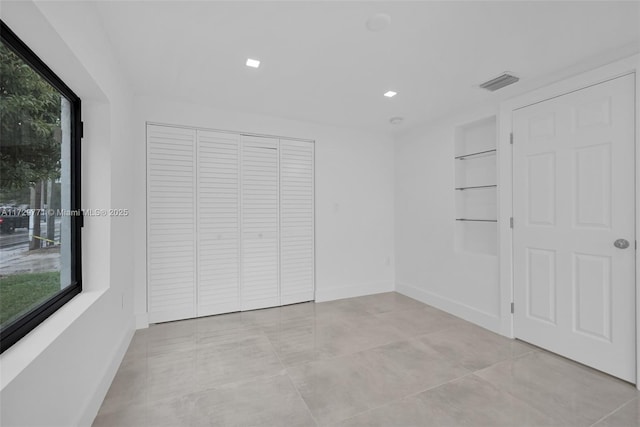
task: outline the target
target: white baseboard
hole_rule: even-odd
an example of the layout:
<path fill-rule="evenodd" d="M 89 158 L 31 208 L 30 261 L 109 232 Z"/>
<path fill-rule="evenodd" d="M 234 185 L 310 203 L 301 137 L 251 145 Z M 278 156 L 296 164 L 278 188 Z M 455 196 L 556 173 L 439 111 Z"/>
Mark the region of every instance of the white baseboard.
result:
<path fill-rule="evenodd" d="M 145 329 L 149 327 L 148 313 L 137 313 L 139 314 L 135 314 L 135 328 L 136 330 L 141 329 Z"/>
<path fill-rule="evenodd" d="M 92 424 L 98 412 L 123 359 L 126 352 L 135 332 L 134 324 L 134 320 L 132 319 L 129 327 L 123 335 L 121 340 L 117 347 L 112 354 L 109 365 L 107 367 L 98 386 L 94 392 L 92 398 L 90 398 L 81 414 L 79 421 L 76 425 L 90 427 Z"/>
<path fill-rule="evenodd" d="M 396 283 L 395 290 L 397 292 L 417 300 L 470 322 L 496 333 L 501 334 L 500 328 L 501 324 L 499 316 L 491 314 L 454 300 L 435 294 L 412 285 L 400 283 Z"/>
<path fill-rule="evenodd" d="M 353 285 L 349 285 L 327 288 L 316 288 L 315 301 L 320 302 L 355 297 L 386 292 L 392 292 L 394 289 L 394 284 L 391 282 L 374 282 L 370 283 Z"/>

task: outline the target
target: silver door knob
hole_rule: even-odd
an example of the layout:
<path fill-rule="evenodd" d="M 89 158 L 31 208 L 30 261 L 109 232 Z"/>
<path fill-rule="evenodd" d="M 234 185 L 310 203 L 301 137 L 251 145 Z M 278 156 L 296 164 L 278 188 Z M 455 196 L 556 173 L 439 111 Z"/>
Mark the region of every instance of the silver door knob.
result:
<path fill-rule="evenodd" d="M 615 248 L 624 249 L 628 248 L 630 244 L 628 240 L 624 239 L 617 239 L 614 243 Z"/>

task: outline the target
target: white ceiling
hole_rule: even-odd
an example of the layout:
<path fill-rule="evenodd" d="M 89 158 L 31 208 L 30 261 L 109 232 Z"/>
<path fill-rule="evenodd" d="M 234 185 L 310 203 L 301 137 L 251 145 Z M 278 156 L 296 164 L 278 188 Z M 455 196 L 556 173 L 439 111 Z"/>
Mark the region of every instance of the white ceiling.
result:
<path fill-rule="evenodd" d="M 321 2 L 104 1 L 95 3 L 117 55 L 137 94 L 159 96 L 218 107 L 322 123 L 381 131 L 396 129 L 388 121 L 391 116 L 405 116 L 404 128 L 495 98 L 512 95 L 536 82 L 577 64 L 593 67 L 593 60 L 611 59 L 640 49 L 640 2 L 587 1 L 555 2 L 399 2 Z M 492 94 L 477 88 L 478 84 L 505 71 L 510 70 L 522 78 L 520 83 Z M 391 26 L 380 32 L 369 32 L 365 25 L 368 17 L 381 11 L 391 16 Z M 251 69 L 244 65 L 248 56 L 262 61 L 260 69 Z M 388 89 L 399 93 L 392 100 L 382 96 Z"/>

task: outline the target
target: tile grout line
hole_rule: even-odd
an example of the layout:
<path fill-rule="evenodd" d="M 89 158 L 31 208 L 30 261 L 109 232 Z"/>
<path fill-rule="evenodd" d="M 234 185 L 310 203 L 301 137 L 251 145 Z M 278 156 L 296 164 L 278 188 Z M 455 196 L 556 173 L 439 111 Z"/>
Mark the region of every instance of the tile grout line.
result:
<path fill-rule="evenodd" d="M 382 404 L 367 409 L 343 420 L 341 422 L 346 421 L 379 408 L 381 408 L 401 401 L 407 399 L 418 396 L 418 395 L 442 386 L 471 376 L 474 376 L 484 381 L 486 381 L 493 386 L 497 387 L 496 385 L 476 375 L 477 372 L 480 372 L 511 359 L 511 358 L 516 359 L 538 351 L 537 349 L 530 349 L 530 350 L 522 354 L 516 356 L 512 356 L 498 361 L 490 365 L 480 369 L 475 370 L 471 370 L 457 363 L 455 364 L 469 371 L 466 374 L 421 390 L 389 401 Z M 418 340 L 418 338 L 430 334 L 424 334 L 422 335 L 406 339 L 406 341 L 411 341 Z M 422 343 L 437 353 L 445 357 L 445 355 L 436 349 L 426 344 Z M 443 330 L 451 329 L 449 327 Z"/>
<path fill-rule="evenodd" d="M 395 399 L 393 399 L 380 405 L 374 406 L 367 409 L 352 416 L 342 420 L 339 422 L 343 422 L 352 419 L 356 417 L 370 412 L 374 410 L 388 406 L 399 402 L 403 400 L 413 398 L 421 394 L 426 392 L 437 388 L 450 383 L 457 381 L 475 374 L 471 371 L 461 376 L 452 379 L 412 393 L 406 395 Z"/>
<path fill-rule="evenodd" d="M 275 351 L 273 346 L 267 335 L 261 332 L 256 335 L 250 335 L 251 338 L 256 337 L 265 339 L 274 353 L 280 364 L 281 369 L 277 372 L 272 374 L 268 373 L 258 374 L 250 377 L 244 378 L 237 380 L 219 384 L 209 387 L 201 387 L 199 391 L 205 391 L 229 387 L 237 386 L 260 380 L 267 380 L 275 377 L 282 374 L 286 369 L 284 365 L 280 359 Z M 205 347 L 213 346 L 217 344 L 208 344 Z"/>
<path fill-rule="evenodd" d="M 285 366 L 285 368 L 290 368 L 302 366 L 306 364 L 323 361 L 329 361 L 337 359 L 342 357 L 351 356 L 359 353 L 365 351 L 371 350 L 380 347 L 399 342 L 406 341 L 411 341 L 416 337 L 408 337 L 401 334 L 401 335 L 398 339 L 394 339 L 378 344 L 361 348 L 354 351 L 336 355 L 329 357 L 319 359 L 315 359 L 297 363 L 289 366 Z M 267 334 L 267 337 L 271 343 L 271 339 Z"/>
<path fill-rule="evenodd" d="M 311 419 L 317 427 L 321 425 L 311 412 L 310 407 L 293 380 L 289 370 L 319 362 L 338 361 L 352 357 L 365 352 L 375 350 L 394 343 L 409 342 L 416 342 L 427 347 L 443 357 L 447 356 L 421 339 L 430 335 L 450 331 L 458 326 L 452 326 L 446 327 L 439 330 L 413 336 L 405 336 L 400 329 L 391 324 L 392 330 L 399 332 L 399 337 L 383 343 L 370 346 L 327 358 L 312 360 L 288 366 L 283 363 L 286 352 L 281 359 L 276 346 L 279 334 L 267 334 L 263 323 L 275 326 L 280 326 L 308 316 L 312 317 L 315 325 L 317 320 L 314 312 L 311 316 L 307 315 L 274 321 L 260 322 L 251 322 L 251 328 L 240 332 L 249 333 L 249 337 L 256 337 L 265 338 L 280 364 L 280 370 L 276 373 L 260 374 L 232 382 L 204 388 L 198 391 L 217 389 L 248 383 L 253 381 L 274 378 L 284 374 L 289 382 L 296 392 L 293 396 L 297 395 L 302 401 Z M 548 354 L 567 361 L 572 365 L 576 363 L 563 357 L 547 351 L 538 347 L 533 346 L 529 350 L 517 355 L 512 355 L 479 369 L 467 368 L 457 361 L 451 361 L 456 365 L 464 368 L 467 372 L 457 377 L 412 393 L 372 406 L 336 422 L 342 423 L 381 408 L 386 408 L 408 399 L 419 399 L 419 395 L 461 380 L 466 378 L 475 377 L 506 393 L 512 398 L 532 408 L 537 409 L 525 400 L 517 396 L 507 389 L 500 386 L 492 381 L 481 376 L 483 372 L 503 363 L 520 360 L 538 354 Z M 144 351 L 134 355 L 134 361 L 140 356 L 140 360 L 144 360 L 145 371 L 149 370 L 148 361 L 157 356 L 178 354 L 189 351 L 182 348 L 174 349 L 164 353 L 149 355 L 148 335 L 144 341 Z M 616 413 L 639 398 L 634 396 L 590 425 L 592 427 Z M 373 319 L 384 322 L 383 315 L 403 309 L 395 309 L 384 313 L 365 313 L 357 317 Z M 196 323 L 195 351 L 203 347 L 208 348 L 216 343 L 199 344 L 197 325 Z M 144 403 L 145 409 L 149 403 L 149 396 L 146 395 Z M 127 353 L 117 371 L 120 371 L 127 358 Z M 164 337 L 162 341 L 175 341 L 170 337 Z M 153 400 L 156 401 L 171 400 L 176 397 Z M 457 318 L 466 323 L 471 323 L 463 319 Z M 593 369 L 580 364 L 591 371 Z M 311 348 L 316 349 L 316 345 Z"/>
<path fill-rule="evenodd" d="M 147 392 L 144 401 L 139 403 L 146 406 L 153 403 L 172 401 L 194 393 L 198 393 L 230 387 L 242 385 L 253 381 L 270 379 L 282 374 L 286 369 L 284 365 L 274 350 L 274 353 L 280 364 L 280 370 L 276 373 L 272 373 L 260 374 L 245 378 L 235 380 L 214 385 L 208 386 L 197 385 L 184 392 L 179 396 L 170 396 L 150 399 Z M 167 352 L 162 352 L 152 355 L 139 356 L 141 362 L 144 358 L 145 373 L 145 377 L 148 377 L 148 359 L 151 358 L 169 355 L 185 354 L 191 352 L 195 354 L 201 348 L 215 347 L 215 343 L 203 345 L 197 344 L 197 340 L 194 348 L 190 350 L 174 350 Z M 254 335 L 248 335 L 251 337 L 264 338 L 268 342 L 273 351 L 273 345 L 266 335 L 261 332 Z M 108 394 L 101 405 L 107 400 Z M 149 385 L 145 385 L 146 390 Z"/>
<path fill-rule="evenodd" d="M 290 383 L 293 388 L 296 392 L 307 411 L 309 415 L 317 427 L 321 426 L 320 425 L 314 416 L 309 407 L 307 403 L 301 394 L 299 390 L 293 381 L 286 366 L 285 366 L 269 336 L 266 337 L 274 353 L 278 359 L 282 366 L 286 376 Z"/>
<path fill-rule="evenodd" d="M 637 395 L 616 408 L 612 411 L 606 414 L 602 417 L 597 420 L 592 424 L 591 423 L 590 427 L 594 427 L 595 426 L 600 422 L 619 411 L 621 409 L 628 404 L 632 402 L 636 399 L 638 399 Z"/>
<path fill-rule="evenodd" d="M 492 364 L 482 368 L 474 370 L 473 373 L 474 374 L 480 373 L 494 367 L 499 364 L 504 363 L 508 361 L 514 361 L 531 355 L 535 353 L 541 352 L 537 349 L 532 349 L 528 351 L 518 355 L 511 356 L 493 363 Z M 486 381 L 491 382 L 487 380 Z M 483 377 L 478 377 L 481 378 Z"/>
<path fill-rule="evenodd" d="M 301 394 L 299 390 L 293 381 L 289 374 L 288 370 L 285 367 L 285 374 L 287 378 L 296 392 L 303 404 L 312 420 L 315 424 L 317 427 L 321 426 L 320 425 L 311 411 L 307 403 Z"/>
<path fill-rule="evenodd" d="M 538 409 L 527 401 L 513 393 L 511 390 L 503 390 L 502 387 L 490 380 L 476 374 L 480 373 L 508 360 L 508 358 L 499 362 L 497 362 L 487 367 L 474 371 L 473 373 L 476 377 L 501 390 L 508 394 L 514 399 L 533 409 Z M 554 353 L 550 353 L 546 350 L 536 347 L 530 351 L 511 358 L 513 361 L 530 356 L 536 353 L 541 354 L 545 354 L 547 353 L 552 356 L 558 356 L 574 365 L 578 363 L 567 359 Z M 629 403 L 638 398 L 637 396 L 631 398 L 613 410 L 589 425 L 589 427 L 593 427 L 598 423 L 616 412 Z M 586 367 L 591 370 L 593 370 L 593 368 Z"/>
<path fill-rule="evenodd" d="M 285 366 L 277 352 L 271 338 L 268 334 L 265 334 L 274 351 L 284 368 L 288 378 L 303 402 L 316 426 L 321 426 L 315 418 L 303 397 L 293 381 L 289 373 L 289 368 L 294 368 L 317 362 L 331 361 L 345 357 L 353 356 L 362 352 L 371 350 L 388 345 L 393 343 L 406 341 L 409 342 L 415 339 L 415 336 L 408 337 L 403 335 L 396 327 L 393 328 L 400 333 L 400 338 L 391 340 L 380 344 L 356 350 L 356 351 L 321 359 L 311 360 L 290 366 Z M 372 317 L 378 320 L 384 320 L 379 318 L 377 314 L 372 313 L 368 313 L 361 316 L 366 317 Z M 374 407 L 354 415 L 355 416 L 373 409 L 383 406 L 392 402 L 386 402 L 385 404 Z M 446 382 L 433 386 L 437 387 L 446 383 Z M 401 398 L 391 401 L 393 402 L 403 399 Z M 471 372 L 467 373 L 463 377 L 473 373 Z M 392 310 L 386 313 L 389 313 L 396 310 Z M 412 395 L 402 397 L 407 397 Z"/>
<path fill-rule="evenodd" d="M 400 339 L 387 342 L 377 345 L 360 349 L 351 353 L 347 353 L 323 359 L 311 360 L 291 366 L 291 368 L 298 367 L 317 362 L 333 361 L 334 360 L 355 355 L 359 353 L 388 345 L 393 343 L 405 341 L 409 341 L 412 339 L 402 336 Z M 285 367 L 285 371 L 289 380 L 300 397 L 311 417 L 318 427 L 320 426 L 320 424 L 313 415 L 306 401 L 294 383 L 289 372 L 289 367 Z M 372 410 L 379 407 L 384 406 L 392 402 L 387 402 L 383 404 L 372 408 L 369 408 L 350 417 L 338 421 L 341 422 L 349 419 Z M 371 316 L 379 320 L 381 320 L 374 314 L 368 314 Z M 276 351 L 276 357 L 277 355 L 279 360 L 280 358 Z M 269 341 L 273 347 L 270 337 Z"/>
<path fill-rule="evenodd" d="M 408 336 L 404 335 L 399 329 L 392 326 L 400 335 L 400 339 L 393 339 L 384 343 L 356 350 L 356 351 L 327 358 L 312 360 L 290 366 L 291 368 L 298 367 L 317 362 L 321 362 L 330 361 L 345 357 L 353 356 L 360 353 L 382 347 L 397 342 L 410 342 L 415 341 L 420 337 L 427 334 L 423 334 Z M 416 392 L 367 409 L 352 416 L 339 421 L 341 422 L 370 411 L 399 401 L 403 399 L 412 397 L 427 391 L 474 374 L 474 372 L 460 365 L 458 365 L 468 371 L 466 374 L 421 390 Z M 296 390 L 298 394 L 304 403 L 311 417 L 318 427 L 320 425 L 311 412 L 311 411 L 289 374 L 289 367 L 285 366 L 277 352 L 269 334 L 265 334 L 274 351 L 284 368 L 287 376 Z M 401 310 L 400 308 L 383 313 L 368 313 L 363 315 L 363 317 L 372 317 L 378 320 L 383 321 L 378 315 L 386 314 Z M 454 326 L 450 326 L 437 331 L 429 332 L 433 333 L 452 328 Z M 434 349 L 438 353 L 444 356 L 443 354 Z M 416 309 L 421 310 L 422 308 Z"/>

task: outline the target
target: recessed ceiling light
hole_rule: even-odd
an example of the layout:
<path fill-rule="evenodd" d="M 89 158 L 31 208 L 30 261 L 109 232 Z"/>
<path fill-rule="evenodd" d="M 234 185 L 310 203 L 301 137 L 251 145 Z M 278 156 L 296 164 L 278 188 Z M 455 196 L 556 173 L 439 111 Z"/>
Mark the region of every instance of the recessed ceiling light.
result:
<path fill-rule="evenodd" d="M 386 91 L 388 92 L 384 93 L 384 96 L 390 98 L 394 97 L 397 93 L 393 91 Z"/>
<path fill-rule="evenodd" d="M 393 125 L 398 125 L 402 123 L 404 119 L 403 117 L 393 117 L 389 119 L 389 122 Z"/>
<path fill-rule="evenodd" d="M 391 21 L 391 17 L 387 14 L 381 13 L 377 13 L 368 18 L 366 22 L 366 26 L 369 31 L 376 32 L 381 31 L 388 27 Z"/>
<path fill-rule="evenodd" d="M 249 58 L 248 58 L 246 62 L 246 66 L 254 68 L 258 68 L 260 66 L 260 62 L 261 61 Z"/>

